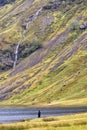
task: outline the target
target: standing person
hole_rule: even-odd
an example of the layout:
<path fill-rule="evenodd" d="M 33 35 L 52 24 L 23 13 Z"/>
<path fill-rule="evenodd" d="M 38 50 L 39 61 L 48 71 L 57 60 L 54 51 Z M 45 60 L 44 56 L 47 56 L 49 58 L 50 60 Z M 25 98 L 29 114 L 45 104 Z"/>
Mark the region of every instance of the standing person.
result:
<path fill-rule="evenodd" d="M 39 109 L 38 114 L 38 118 L 42 117 L 41 116 L 41 111 Z"/>

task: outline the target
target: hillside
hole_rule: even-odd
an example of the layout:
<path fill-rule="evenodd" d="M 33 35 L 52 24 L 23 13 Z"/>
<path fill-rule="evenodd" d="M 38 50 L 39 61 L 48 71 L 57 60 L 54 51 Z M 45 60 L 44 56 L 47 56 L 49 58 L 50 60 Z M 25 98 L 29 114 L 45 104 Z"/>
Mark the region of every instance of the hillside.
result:
<path fill-rule="evenodd" d="M 15 1 L 11 1 L 0 7 L 0 104 L 3 105 L 52 105 L 87 105 L 87 0 L 68 0 L 64 1 L 60 0 L 17 0 Z"/>

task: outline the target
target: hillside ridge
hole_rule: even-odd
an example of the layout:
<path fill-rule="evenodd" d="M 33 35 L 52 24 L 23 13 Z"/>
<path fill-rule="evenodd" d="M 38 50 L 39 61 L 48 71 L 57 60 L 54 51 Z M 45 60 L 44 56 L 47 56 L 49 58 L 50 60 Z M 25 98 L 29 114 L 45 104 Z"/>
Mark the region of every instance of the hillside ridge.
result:
<path fill-rule="evenodd" d="M 63 1 L 57 0 L 46 0 L 42 1 L 38 0 L 19 0 L 14 1 L 5 5 L 0 7 L 0 67 L 0 104 L 3 105 L 5 104 L 10 105 L 37 105 L 35 104 L 65 105 L 67 102 L 67 105 L 86 105 L 87 95 L 86 91 L 87 87 L 87 76 L 86 78 L 87 70 L 87 1 L 77 0 L 74 1 L 70 0 Z"/>

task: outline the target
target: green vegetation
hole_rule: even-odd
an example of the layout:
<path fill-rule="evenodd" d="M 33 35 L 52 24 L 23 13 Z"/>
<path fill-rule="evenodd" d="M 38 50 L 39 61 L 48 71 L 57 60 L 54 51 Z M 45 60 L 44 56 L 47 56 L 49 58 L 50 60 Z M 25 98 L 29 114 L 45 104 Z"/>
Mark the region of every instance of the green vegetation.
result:
<path fill-rule="evenodd" d="M 86 113 L 84 114 L 79 114 L 67 116 L 61 117 L 47 117 L 39 119 L 36 119 L 24 121 L 18 123 L 8 124 L 2 124 L 0 125 L 0 129 L 7 130 L 41 130 L 39 129 L 44 130 L 87 130 L 87 115 Z"/>
<path fill-rule="evenodd" d="M 0 93 L 1 91 L 0 98 L 0 105 L 38 105 L 40 104 L 46 106 L 46 105 L 53 106 L 77 105 L 81 106 L 83 105 L 87 105 L 87 45 L 87 2 L 82 0 L 68 1 L 64 2 L 64 1 L 59 2 L 54 0 L 45 0 L 41 2 L 40 0 L 36 0 L 33 2 L 29 2 L 25 0 L 17 0 L 11 4 L 7 4 L 4 6 L 0 7 Z M 16 68 L 12 69 L 13 67 L 14 55 L 16 47 L 19 41 L 21 41 L 18 51 L 18 59 Z M 31 20 L 35 15 L 37 11 L 42 9 L 38 17 L 33 20 Z M 29 21 L 33 21 L 29 25 L 26 30 L 26 26 Z"/>

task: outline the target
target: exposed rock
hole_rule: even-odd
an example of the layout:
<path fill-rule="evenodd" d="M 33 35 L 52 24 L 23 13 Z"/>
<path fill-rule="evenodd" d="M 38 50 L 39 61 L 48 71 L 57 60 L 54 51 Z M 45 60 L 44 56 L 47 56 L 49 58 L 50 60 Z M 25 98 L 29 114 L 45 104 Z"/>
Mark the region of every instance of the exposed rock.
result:
<path fill-rule="evenodd" d="M 50 2 L 49 5 L 44 6 L 43 9 L 44 10 L 46 10 L 57 9 L 59 6 L 61 4 L 55 1 L 54 2 Z"/>
<path fill-rule="evenodd" d="M 87 29 L 87 23 L 85 22 L 84 24 L 80 25 L 80 29 L 83 30 Z"/>
<path fill-rule="evenodd" d="M 29 44 L 27 43 L 24 45 L 20 45 L 19 51 L 19 55 L 18 58 L 21 59 L 19 58 L 24 58 L 28 56 L 34 52 L 38 49 L 42 47 L 41 46 L 39 43 L 35 43 L 31 44 L 33 43 Z"/>
<path fill-rule="evenodd" d="M 10 50 L 0 50 L 0 71 L 5 71 L 11 68 L 12 68 L 13 62 L 13 56 L 14 58 L 12 51 L 13 53 L 13 48 L 8 49 Z"/>
<path fill-rule="evenodd" d="M 26 24 L 23 24 L 22 26 L 23 30 L 26 30 Z"/>
<path fill-rule="evenodd" d="M 5 6 L 3 5 L 8 4 L 14 2 L 16 1 L 14 0 L 0 0 L 0 6 Z"/>
<path fill-rule="evenodd" d="M 52 8 L 51 6 L 45 6 L 44 5 L 43 10 L 48 10 Z"/>

